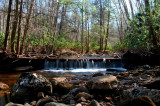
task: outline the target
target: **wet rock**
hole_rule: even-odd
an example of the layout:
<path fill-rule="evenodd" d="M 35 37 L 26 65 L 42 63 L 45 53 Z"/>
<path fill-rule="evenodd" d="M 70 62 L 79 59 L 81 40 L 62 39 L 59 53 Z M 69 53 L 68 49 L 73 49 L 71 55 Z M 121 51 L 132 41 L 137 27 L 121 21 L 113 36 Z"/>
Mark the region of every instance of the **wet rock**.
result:
<path fill-rule="evenodd" d="M 160 81 L 160 80 L 156 80 L 156 81 L 151 82 L 147 84 L 142 85 L 150 89 L 159 89 L 160 91 L 160 85 L 159 87 Z"/>
<path fill-rule="evenodd" d="M 82 81 L 78 79 L 76 80 L 71 80 L 68 82 L 69 84 L 78 85 L 81 83 L 82 83 Z"/>
<path fill-rule="evenodd" d="M 147 65 L 143 65 L 143 66 L 140 67 L 147 70 L 151 69 L 151 66 Z"/>
<path fill-rule="evenodd" d="M 76 103 L 75 100 L 71 99 L 73 100 L 70 100 L 70 104 L 75 104 Z"/>
<path fill-rule="evenodd" d="M 91 78 L 88 82 L 87 85 L 88 88 L 91 89 L 106 90 L 114 89 L 117 88 L 118 84 L 118 81 L 116 77 L 111 75 L 107 75 L 103 76 L 99 76 Z"/>
<path fill-rule="evenodd" d="M 79 103 L 77 104 L 75 105 L 77 106 L 81 106 L 83 105 Z"/>
<path fill-rule="evenodd" d="M 64 77 L 57 77 L 59 78 L 54 78 L 49 81 L 51 81 L 54 92 L 58 93 L 59 94 L 63 94 L 61 95 L 68 93 L 70 90 L 72 86 L 72 84 L 69 84 L 66 78 Z"/>
<path fill-rule="evenodd" d="M 55 102 L 57 101 L 50 97 L 46 97 L 44 98 L 43 98 L 39 100 L 38 101 L 36 105 L 37 106 L 43 106 L 47 103 L 51 102 Z"/>
<path fill-rule="evenodd" d="M 24 106 L 32 106 L 30 104 L 26 103 L 25 102 Z"/>
<path fill-rule="evenodd" d="M 84 86 L 83 86 L 76 88 L 72 89 L 69 93 L 75 96 L 77 94 L 80 92 L 84 92 L 88 93 L 89 92 L 87 88 Z"/>
<path fill-rule="evenodd" d="M 38 94 L 37 98 L 39 99 L 44 98 L 44 93 L 42 92 L 38 92 Z"/>
<path fill-rule="evenodd" d="M 156 106 L 154 102 L 153 103 L 152 99 L 146 96 L 140 96 L 140 97 L 128 100 L 127 100 L 119 105 L 120 106 Z"/>
<path fill-rule="evenodd" d="M 9 86 L 7 84 L 0 82 L 0 90 L 8 90 L 9 88 Z"/>
<path fill-rule="evenodd" d="M 96 100 L 92 100 L 90 104 L 88 105 L 91 106 L 100 106 L 100 105 Z"/>
<path fill-rule="evenodd" d="M 32 106 L 36 106 L 37 101 L 36 103 L 36 101 L 32 101 L 31 104 Z"/>
<path fill-rule="evenodd" d="M 77 101 L 78 102 L 86 102 L 87 101 L 84 97 L 80 97 Z"/>
<path fill-rule="evenodd" d="M 125 90 L 124 89 L 120 95 L 120 101 L 124 101 L 128 99 L 131 99 L 136 98 L 140 96 L 147 96 L 151 98 L 156 105 L 160 105 L 160 90 L 152 89 L 148 89 L 144 87 L 138 87 L 134 88 Z"/>
<path fill-rule="evenodd" d="M 64 103 L 69 104 L 70 104 L 70 100 L 74 100 L 74 96 L 72 94 L 68 93 L 68 94 L 62 96 L 62 99 Z"/>
<path fill-rule="evenodd" d="M 16 83 L 13 87 L 11 93 L 11 100 L 16 102 L 18 103 L 22 103 L 27 101 L 31 101 L 37 99 L 38 92 L 42 92 L 46 95 L 51 95 L 52 93 L 52 86 L 51 82 L 41 75 L 36 74 L 36 73 L 27 72 L 22 74 L 21 75 Z"/>
<path fill-rule="evenodd" d="M 99 72 L 97 73 L 92 74 L 92 77 L 103 76 L 106 74 L 104 73 Z"/>
<path fill-rule="evenodd" d="M 43 106 L 70 106 L 62 103 L 50 102 L 51 103 L 47 103 Z"/>
<path fill-rule="evenodd" d="M 21 104 L 17 104 L 10 102 L 4 106 L 24 106 Z"/>
<path fill-rule="evenodd" d="M 81 98 L 82 97 L 86 99 L 86 100 L 91 99 L 94 97 L 88 93 L 84 92 L 81 92 L 79 93 L 74 97 L 77 99 Z"/>
<path fill-rule="evenodd" d="M 77 94 L 81 92 L 85 92 L 88 93 L 89 92 L 87 88 L 84 86 L 80 86 L 82 87 L 72 89 L 68 94 L 62 96 L 62 101 L 63 99 L 64 103 L 69 104 L 70 102 L 70 100 L 74 99 L 74 98 Z"/>

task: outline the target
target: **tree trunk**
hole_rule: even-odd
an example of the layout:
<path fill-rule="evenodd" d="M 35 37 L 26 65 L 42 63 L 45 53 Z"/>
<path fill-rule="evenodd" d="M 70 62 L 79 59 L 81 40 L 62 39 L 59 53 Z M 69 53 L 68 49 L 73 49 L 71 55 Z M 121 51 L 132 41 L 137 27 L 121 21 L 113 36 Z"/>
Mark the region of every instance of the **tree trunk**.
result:
<path fill-rule="evenodd" d="M 83 17 L 84 13 L 83 15 L 84 9 L 84 5 L 83 7 L 84 0 L 82 2 L 82 8 L 81 12 L 82 16 L 82 27 L 81 31 L 82 29 L 81 42 L 81 52 L 83 55 L 84 49 L 84 43 L 83 38 L 83 34 L 84 28 L 83 30 L 84 26 L 83 24 L 84 24 L 83 18 L 84 16 Z"/>
<path fill-rule="evenodd" d="M 102 19 L 103 21 L 103 15 L 102 4 L 101 0 L 99 0 L 100 4 L 100 49 L 98 50 L 102 51 L 103 47 L 103 38 L 102 34 L 103 24 Z"/>
<path fill-rule="evenodd" d="M 19 53 L 20 43 L 21 29 L 21 24 L 22 14 L 23 0 L 21 0 L 20 8 L 19 17 L 18 31 L 18 35 L 17 44 L 17 53 L 19 57 Z"/>
<path fill-rule="evenodd" d="M 132 16 L 132 21 L 134 18 L 134 13 L 133 9 L 132 2 L 133 1 L 129 0 L 129 2 L 131 10 Z"/>
<path fill-rule="evenodd" d="M 25 26 L 23 39 L 21 49 L 21 54 L 24 53 L 24 49 L 26 41 L 27 33 L 29 28 L 29 24 L 32 11 L 33 3 L 34 5 L 34 0 L 31 0 L 31 4 L 29 10 L 28 15 L 26 19 L 26 25 Z"/>
<path fill-rule="evenodd" d="M 14 43 L 16 42 L 14 42 L 16 34 L 17 27 L 18 19 L 18 10 L 19 0 L 15 0 L 16 2 L 16 9 L 13 23 L 13 28 L 11 36 L 11 52 L 14 52 L 15 53 L 14 47 Z"/>
<path fill-rule="evenodd" d="M 148 23 L 149 29 L 149 35 L 153 36 L 152 37 L 152 40 L 151 38 L 154 48 L 157 49 L 158 49 L 158 41 L 156 35 L 154 31 L 152 22 L 151 21 L 151 16 L 150 11 L 151 13 L 150 8 L 149 0 L 144 0 L 145 4 L 145 9 L 147 16 L 149 16 L 147 23 Z"/>
<path fill-rule="evenodd" d="M 6 51 L 8 42 L 9 30 L 10 24 L 9 26 L 10 22 L 10 17 L 12 4 L 12 0 L 9 0 L 8 14 L 7 18 L 7 22 L 6 31 L 4 43 L 4 51 Z"/>
<path fill-rule="evenodd" d="M 53 24 L 54 31 L 53 35 L 52 48 L 52 52 L 54 55 L 55 49 L 54 42 L 57 31 L 57 25 L 58 15 L 60 4 L 58 1 L 56 12 L 56 16 L 54 20 L 54 26 Z"/>
<path fill-rule="evenodd" d="M 59 30 L 59 34 L 61 35 L 63 31 L 64 20 L 66 13 L 66 5 L 63 5 L 62 12 L 60 25 Z"/>
<path fill-rule="evenodd" d="M 108 39 L 109 33 L 109 29 L 110 17 L 110 9 L 108 7 L 108 16 L 107 29 L 105 40 L 105 44 L 104 53 L 106 51 L 107 47 Z M 110 0 L 108 3 L 110 7 Z"/>

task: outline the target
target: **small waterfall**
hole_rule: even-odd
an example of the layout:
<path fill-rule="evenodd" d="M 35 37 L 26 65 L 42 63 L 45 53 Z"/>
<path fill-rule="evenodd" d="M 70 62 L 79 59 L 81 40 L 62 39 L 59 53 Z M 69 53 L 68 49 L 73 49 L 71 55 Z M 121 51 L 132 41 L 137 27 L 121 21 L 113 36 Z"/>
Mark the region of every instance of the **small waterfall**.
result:
<path fill-rule="evenodd" d="M 119 68 L 123 67 L 123 64 L 121 60 L 120 59 L 118 60 L 109 60 L 104 58 L 100 60 L 92 59 L 83 59 L 79 60 L 77 59 L 78 60 L 74 59 L 76 60 L 62 59 L 52 59 L 54 60 L 46 59 L 45 62 L 45 69 L 63 70 L 81 69 L 100 69 L 115 68 Z"/>

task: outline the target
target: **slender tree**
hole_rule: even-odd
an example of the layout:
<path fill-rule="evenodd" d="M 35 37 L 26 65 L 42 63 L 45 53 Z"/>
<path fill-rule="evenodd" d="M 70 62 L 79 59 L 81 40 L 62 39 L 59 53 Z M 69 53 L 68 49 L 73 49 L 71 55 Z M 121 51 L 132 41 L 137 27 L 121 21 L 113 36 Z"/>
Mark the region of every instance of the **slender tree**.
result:
<path fill-rule="evenodd" d="M 18 19 L 18 10 L 19 0 L 15 0 L 16 2 L 16 8 L 14 17 L 13 26 L 11 37 L 11 52 L 15 52 L 14 47 L 14 42 L 16 34 L 17 27 Z"/>
<path fill-rule="evenodd" d="M 9 30 L 10 24 L 10 20 L 11 10 L 12 4 L 12 0 L 9 0 L 8 14 L 7 18 L 7 22 L 6 31 L 4 43 L 4 51 L 6 51 L 8 42 Z"/>
<path fill-rule="evenodd" d="M 21 23 L 22 17 L 22 13 L 23 9 L 22 11 L 23 4 L 23 0 L 21 0 L 20 7 L 19 18 L 18 29 L 18 33 L 17 46 L 17 53 L 19 57 L 19 53 L 20 43 L 21 29 Z"/>
<path fill-rule="evenodd" d="M 26 41 L 27 34 L 28 32 L 30 19 L 32 11 L 33 3 L 34 5 L 34 0 L 31 0 L 31 4 L 29 10 L 28 15 L 26 19 L 26 25 L 25 26 L 23 39 L 21 49 L 21 55 L 24 51 L 24 48 Z"/>

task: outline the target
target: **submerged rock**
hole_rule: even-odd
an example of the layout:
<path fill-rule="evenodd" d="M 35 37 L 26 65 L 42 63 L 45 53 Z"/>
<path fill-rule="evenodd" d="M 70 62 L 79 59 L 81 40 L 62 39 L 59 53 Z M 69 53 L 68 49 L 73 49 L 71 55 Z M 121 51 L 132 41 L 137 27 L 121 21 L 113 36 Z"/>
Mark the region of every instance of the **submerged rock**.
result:
<path fill-rule="evenodd" d="M 42 92 L 46 95 L 51 95 L 52 93 L 52 86 L 51 82 L 41 75 L 35 73 L 27 72 L 22 74 L 21 75 L 16 83 L 13 87 L 11 93 L 11 100 L 16 102 L 18 103 L 22 103 L 27 101 L 31 101 L 37 99 L 38 92 Z"/>
<path fill-rule="evenodd" d="M 89 89 L 93 89 L 104 90 L 109 90 L 117 88 L 118 84 L 118 81 L 116 77 L 111 75 L 107 75 L 103 76 L 99 76 L 91 78 L 88 82 L 87 85 Z"/>

